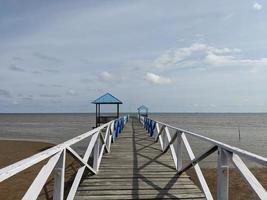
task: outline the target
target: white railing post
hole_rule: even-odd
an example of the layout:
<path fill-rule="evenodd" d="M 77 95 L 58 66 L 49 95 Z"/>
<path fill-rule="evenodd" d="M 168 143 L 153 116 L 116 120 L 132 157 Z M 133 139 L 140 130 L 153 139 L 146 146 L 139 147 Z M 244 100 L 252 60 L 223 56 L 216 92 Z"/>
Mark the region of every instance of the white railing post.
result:
<path fill-rule="evenodd" d="M 163 150 L 165 150 L 165 149 L 168 145 L 169 141 L 168 143 L 168 139 L 166 131 L 167 130 L 169 129 L 166 127 L 165 127 L 162 133 L 163 135 L 162 134 L 163 144 Z"/>
<path fill-rule="evenodd" d="M 182 141 L 181 134 L 178 130 L 175 134 L 177 134 L 176 138 L 174 142 L 174 146 L 177 158 L 177 162 L 176 167 L 177 165 L 177 169 L 179 172 L 182 168 Z"/>
<path fill-rule="evenodd" d="M 106 153 L 110 153 L 110 138 L 111 140 L 110 136 L 111 130 L 111 125 L 113 124 L 109 124 L 108 128 L 107 126 L 106 136 L 104 137 L 106 137 L 106 141 L 105 141 L 107 149 L 108 152 Z"/>
<path fill-rule="evenodd" d="M 64 149 L 61 154 L 59 159 L 55 167 L 54 172 L 54 187 L 53 200 L 63 200 L 64 198 L 64 185 L 65 167 L 66 149 Z"/>
<path fill-rule="evenodd" d="M 99 154 L 100 146 L 99 135 L 95 143 L 93 153 L 93 168 L 96 172 L 98 168 L 98 162 Z"/>
<path fill-rule="evenodd" d="M 108 148 L 110 152 L 111 150 L 111 145 L 113 134 L 114 126 L 114 122 L 113 120 L 111 124 L 110 125 L 109 129 L 109 133 L 108 137 L 109 135 Z"/>
<path fill-rule="evenodd" d="M 217 170 L 217 199 L 224 200 L 228 200 L 229 194 L 229 161 L 228 154 L 226 151 L 221 148 L 219 148 L 218 151 Z"/>
<path fill-rule="evenodd" d="M 155 141 L 156 141 L 159 135 L 160 130 L 159 125 L 156 121 L 155 131 L 154 136 Z"/>
<path fill-rule="evenodd" d="M 157 132 L 156 135 L 157 135 L 155 139 L 156 142 L 157 140 L 161 143 L 160 144 L 162 151 L 164 150 L 163 138 L 162 135 L 164 130 L 162 130 L 166 127 L 164 125 L 159 128 L 159 123 L 156 122 L 156 128 Z"/>

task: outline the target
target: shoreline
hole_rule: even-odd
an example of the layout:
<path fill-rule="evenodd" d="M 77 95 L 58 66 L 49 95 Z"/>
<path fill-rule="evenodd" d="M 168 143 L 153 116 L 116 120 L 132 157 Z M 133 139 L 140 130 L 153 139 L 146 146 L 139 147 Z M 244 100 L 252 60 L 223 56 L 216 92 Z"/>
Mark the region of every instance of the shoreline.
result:
<path fill-rule="evenodd" d="M 54 143 L 48 140 L 36 139 L 19 138 L 8 138 L 0 137 L 0 142 L 3 141 L 11 141 L 26 142 L 31 142 L 42 143 L 46 144 L 57 145 L 57 143 Z"/>

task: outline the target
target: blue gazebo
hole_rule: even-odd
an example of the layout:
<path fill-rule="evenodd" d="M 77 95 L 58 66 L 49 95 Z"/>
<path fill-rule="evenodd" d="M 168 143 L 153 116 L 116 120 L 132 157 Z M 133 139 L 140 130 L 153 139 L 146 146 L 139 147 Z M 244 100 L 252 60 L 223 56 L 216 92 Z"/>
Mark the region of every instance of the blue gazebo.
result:
<path fill-rule="evenodd" d="M 145 106 L 144 105 L 140 106 L 138 109 L 137 107 L 139 119 L 140 121 L 140 116 L 148 117 L 148 108 Z"/>
<path fill-rule="evenodd" d="M 122 104 L 122 101 L 121 101 L 109 93 L 107 93 L 94 100 L 92 103 L 96 105 L 96 127 L 100 126 L 100 124 L 106 123 L 110 121 L 119 117 L 119 104 Z M 117 113 L 113 115 L 101 115 L 100 109 L 100 105 L 102 104 L 113 104 L 117 105 Z"/>

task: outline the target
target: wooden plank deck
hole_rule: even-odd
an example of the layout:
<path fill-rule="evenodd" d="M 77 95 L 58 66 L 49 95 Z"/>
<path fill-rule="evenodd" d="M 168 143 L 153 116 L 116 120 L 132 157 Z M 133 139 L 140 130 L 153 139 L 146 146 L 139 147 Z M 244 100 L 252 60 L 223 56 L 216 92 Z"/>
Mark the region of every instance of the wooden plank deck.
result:
<path fill-rule="evenodd" d="M 98 174 L 93 176 L 89 175 L 85 176 L 81 182 L 75 197 L 76 200 L 97 199 L 180 199 L 205 199 L 204 195 L 200 190 L 190 179 L 185 173 L 179 176 L 177 176 L 173 161 L 169 152 L 163 154 L 158 143 L 154 143 L 154 139 L 150 138 L 140 123 L 135 119 L 130 119 L 119 137 L 111 147 L 111 154 L 105 154 Z"/>

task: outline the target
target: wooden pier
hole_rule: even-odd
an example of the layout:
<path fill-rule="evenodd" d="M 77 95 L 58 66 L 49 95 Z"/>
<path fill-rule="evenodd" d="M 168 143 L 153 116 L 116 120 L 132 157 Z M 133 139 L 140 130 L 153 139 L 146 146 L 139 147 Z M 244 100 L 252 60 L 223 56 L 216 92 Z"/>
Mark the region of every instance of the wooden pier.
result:
<path fill-rule="evenodd" d="M 136 118 L 132 118 L 126 125 L 118 140 L 111 146 L 111 153 L 104 155 L 99 171 L 96 175 L 88 175 L 83 178 L 77 190 L 75 198 L 77 200 L 94 199 L 205 199 L 204 195 L 198 187 L 191 181 L 189 176 L 184 173 L 179 176 L 175 168 L 170 152 L 162 153 L 159 143 L 155 143 L 154 139 L 150 138 L 140 122 Z"/>
<path fill-rule="evenodd" d="M 242 159 L 245 159 L 267 167 L 267 158 L 252 153 L 195 133 L 172 126 L 147 117 L 142 116 L 129 118 L 129 114 L 111 121 L 96 128 L 55 146 L 6 167 L 0 169 L 0 183 L 42 161 L 46 161 L 22 198 L 23 200 L 38 199 L 40 193 L 47 182 L 49 177 L 53 176 L 53 199 L 60 200 L 113 199 L 203 199 L 214 200 L 200 167 L 199 163 L 213 153 L 217 153 L 217 188 L 216 199 L 223 200 L 229 200 L 229 169 L 231 164 L 237 170 L 250 188 L 253 194 L 257 199 L 266 200 L 267 196 L 266 190 L 246 165 Z M 66 184 L 65 170 L 66 166 L 66 154 L 70 154 L 80 165 L 70 186 Z M 209 148 L 195 154 L 186 136 L 190 136 L 201 141 L 211 144 Z M 74 145 L 86 139 L 90 140 L 85 148 L 85 152 L 82 156 L 74 149 Z M 200 188 L 196 186 L 185 172 L 191 168 L 195 170 L 199 182 Z M 184 160 L 182 154 L 184 148 L 189 156 L 189 161 Z"/>

